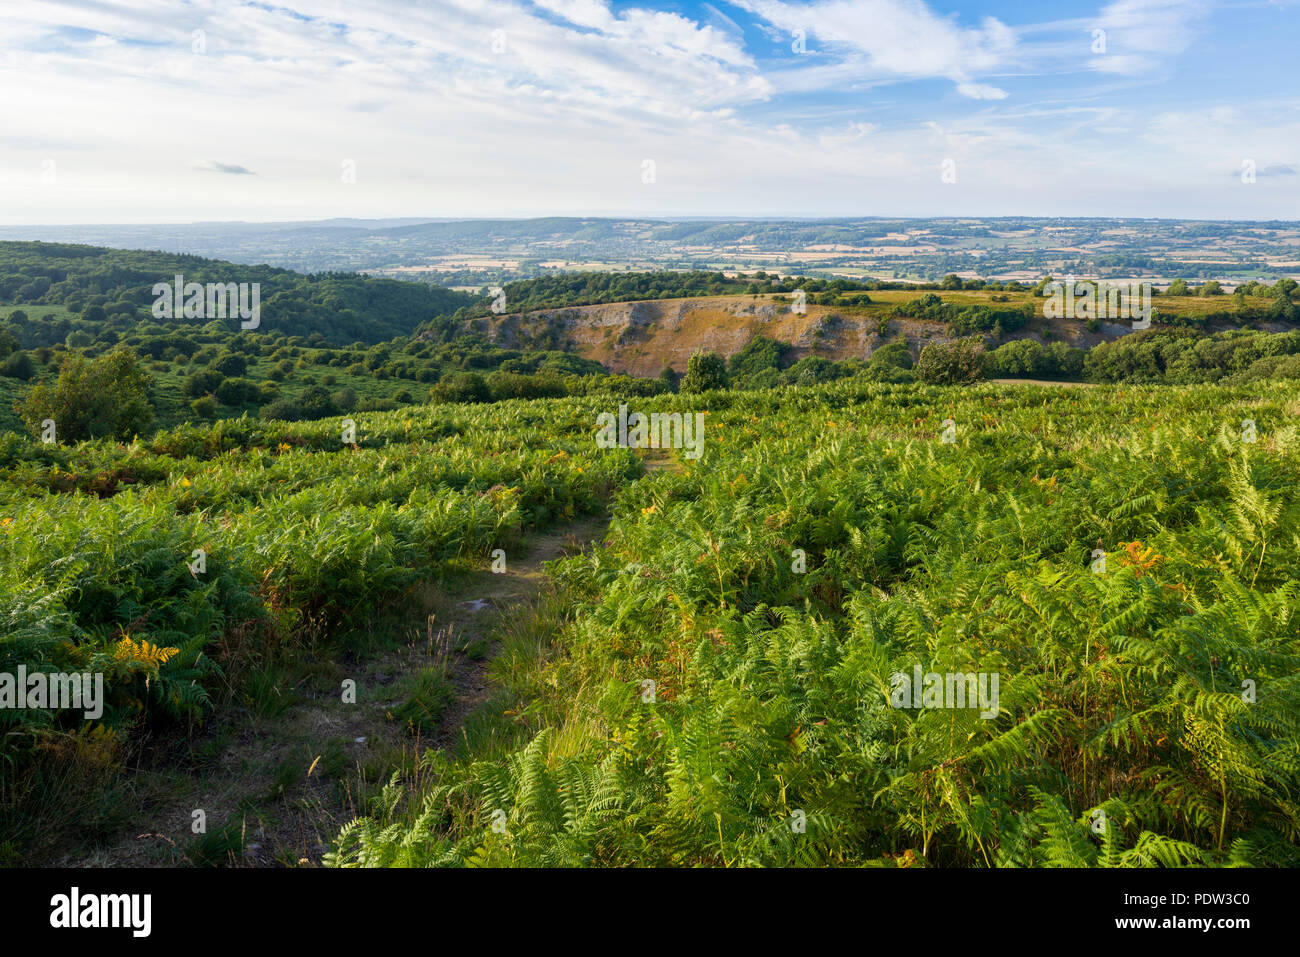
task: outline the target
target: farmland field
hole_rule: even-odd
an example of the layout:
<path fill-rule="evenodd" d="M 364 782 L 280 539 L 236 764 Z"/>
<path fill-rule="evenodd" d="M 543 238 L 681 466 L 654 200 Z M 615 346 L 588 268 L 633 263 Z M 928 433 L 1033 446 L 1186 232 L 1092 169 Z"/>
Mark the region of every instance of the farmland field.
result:
<path fill-rule="evenodd" d="M 455 594 L 457 573 L 513 561 L 533 535 L 585 515 L 611 517 L 593 548 L 551 565 L 552 591 L 501 610 L 479 703 L 444 732 L 455 746 L 424 750 L 355 786 L 355 818 L 332 830 L 323 860 L 334 865 L 844 865 L 910 866 L 1295 864 L 1300 774 L 1298 384 L 1288 381 L 1239 386 L 941 387 L 847 381 L 830 385 L 631 399 L 635 412 L 705 412 L 703 454 L 596 447 L 597 415 L 619 411 L 615 396 L 418 407 L 304 424 L 239 420 L 171 429 L 149 439 L 52 447 L 14 434 L 0 435 L 0 584 L 7 635 L 0 670 L 104 671 L 108 694 L 103 718 L 87 723 L 6 710 L 4 851 L 12 861 L 39 861 L 63 847 L 104 840 L 130 823 L 111 817 L 73 839 L 58 828 L 81 792 L 55 782 L 126 780 L 148 738 L 201 724 L 273 675 L 375 654 L 377 620 L 401 616 L 413 591 L 432 586 Z M 898 693 L 899 675 L 969 675 L 983 683 L 967 702 Z M 444 692 L 419 685 L 391 709 L 407 719 Z M 330 771 L 348 788 L 348 760 Z"/>

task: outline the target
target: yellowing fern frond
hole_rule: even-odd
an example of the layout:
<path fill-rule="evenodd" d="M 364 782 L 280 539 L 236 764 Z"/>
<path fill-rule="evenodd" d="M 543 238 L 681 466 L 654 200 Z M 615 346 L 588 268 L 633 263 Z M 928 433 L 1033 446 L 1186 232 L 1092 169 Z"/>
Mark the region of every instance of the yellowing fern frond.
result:
<path fill-rule="evenodd" d="M 128 637 L 124 637 L 115 645 L 114 656 L 115 660 L 145 665 L 151 671 L 156 673 L 163 664 L 179 653 L 179 649 L 174 647 L 161 647 L 144 640 L 137 642 Z"/>

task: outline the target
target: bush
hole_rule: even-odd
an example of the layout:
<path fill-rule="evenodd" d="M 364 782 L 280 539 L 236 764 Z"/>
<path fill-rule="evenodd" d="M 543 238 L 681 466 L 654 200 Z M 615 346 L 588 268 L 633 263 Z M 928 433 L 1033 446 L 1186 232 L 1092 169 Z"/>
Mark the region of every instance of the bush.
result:
<path fill-rule="evenodd" d="M 205 396 L 194 400 L 190 403 L 190 407 L 195 417 L 199 419 L 208 420 L 215 418 L 217 411 L 217 404 L 215 399 L 210 396 Z"/>
<path fill-rule="evenodd" d="M 339 409 L 335 406 L 331 394 L 322 386 L 314 385 L 304 390 L 297 403 L 301 409 L 303 418 L 311 420 L 331 417 L 339 414 Z"/>
<path fill-rule="evenodd" d="M 358 394 L 354 388 L 347 386 L 335 392 L 332 397 L 333 404 L 339 409 L 345 411 L 353 409 L 357 406 L 358 400 Z"/>
<path fill-rule="evenodd" d="M 305 418 L 301 405 L 297 401 L 287 398 L 281 398 L 261 408 L 260 417 L 265 420 L 281 420 L 291 422 L 299 421 Z"/>
<path fill-rule="evenodd" d="M 35 374 L 35 366 L 30 356 L 25 351 L 15 351 L 4 358 L 0 363 L 0 376 L 26 381 L 31 379 Z"/>
<path fill-rule="evenodd" d="M 977 335 L 946 343 L 930 343 L 923 348 L 915 367 L 916 375 L 924 382 L 932 384 L 965 384 L 979 381 L 983 377 L 985 352 L 982 340 Z"/>
<path fill-rule="evenodd" d="M 77 355 L 68 355 L 63 362 L 55 385 L 37 384 L 19 410 L 24 422 L 35 436 L 41 434 L 43 420 L 54 419 L 59 439 L 72 441 L 105 437 L 127 439 L 144 431 L 153 419 L 153 410 L 148 397 L 150 378 L 141 368 L 137 356 L 124 347 L 92 361 Z"/>
<path fill-rule="evenodd" d="M 729 360 L 730 375 L 736 379 L 753 375 L 766 369 L 779 369 L 786 354 L 791 347 L 786 343 L 771 339 L 760 335 L 753 338 L 738 352 L 732 355 Z"/>
<path fill-rule="evenodd" d="M 391 399 L 369 398 L 359 400 L 353 411 L 360 412 L 393 411 L 399 408 L 399 403 Z"/>
<path fill-rule="evenodd" d="M 911 370 L 882 363 L 878 365 L 869 365 L 861 372 L 861 376 L 868 381 L 886 383 L 911 383 L 916 381 L 916 377 Z"/>
<path fill-rule="evenodd" d="M 234 353 L 225 353 L 212 362 L 211 368 L 225 377 L 236 377 L 244 375 L 247 370 L 248 362 L 244 356 Z"/>
<path fill-rule="evenodd" d="M 882 366 L 888 366 L 903 369 L 911 369 L 914 363 L 910 352 L 905 342 L 897 341 L 881 347 L 872 353 L 869 360 L 869 367 Z"/>
<path fill-rule="evenodd" d="M 777 369 L 769 367 L 761 370 L 745 378 L 739 387 L 747 389 L 763 389 L 774 388 L 781 384 L 781 374 Z"/>
<path fill-rule="evenodd" d="M 837 363 L 820 357 L 808 356 L 801 359 L 788 368 L 781 376 L 781 381 L 789 384 L 810 385 L 842 378 L 847 372 Z"/>
<path fill-rule="evenodd" d="M 492 397 L 491 390 L 482 376 L 477 373 L 459 372 L 445 378 L 430 390 L 430 397 L 434 402 L 451 403 L 473 403 L 490 401 Z"/>
<path fill-rule="evenodd" d="M 189 374 L 182 383 L 182 393 L 188 397 L 195 398 L 214 393 L 225 379 L 220 373 L 213 370 L 208 369 Z"/>
<path fill-rule="evenodd" d="M 1048 352 L 1041 344 L 1029 339 L 1010 341 L 985 355 L 985 374 L 991 378 L 1031 376 L 1045 374 L 1048 370 Z"/>
<path fill-rule="evenodd" d="M 680 385 L 680 393 L 698 393 L 727 388 L 729 383 L 726 362 L 720 355 L 710 352 L 697 352 L 688 359 L 687 371 Z"/>
<path fill-rule="evenodd" d="M 498 371 L 491 374 L 486 380 L 494 400 L 521 398 L 561 397 L 568 394 L 563 382 L 558 376 L 546 374 L 542 375 L 528 375 Z"/>
<path fill-rule="evenodd" d="M 217 388 L 214 393 L 217 400 L 228 406 L 240 406 L 260 403 L 262 399 L 262 390 L 258 384 L 250 380 L 242 378 L 233 378 L 222 382 Z"/>

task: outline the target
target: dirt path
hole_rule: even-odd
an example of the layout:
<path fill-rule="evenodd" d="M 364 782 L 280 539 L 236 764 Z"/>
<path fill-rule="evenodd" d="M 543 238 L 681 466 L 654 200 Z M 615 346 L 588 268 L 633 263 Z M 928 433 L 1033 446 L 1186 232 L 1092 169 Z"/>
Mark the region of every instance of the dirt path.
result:
<path fill-rule="evenodd" d="M 317 865 L 341 825 L 354 817 L 396 770 L 413 771 L 425 749 L 455 747 L 466 717 L 489 697 L 488 667 L 493 656 L 492 633 L 506 615 L 539 594 L 547 581 L 543 563 L 581 550 L 603 536 L 608 519 L 589 518 L 552 529 L 525 542 L 520 556 L 507 555 L 504 572 L 480 571 L 453 586 L 454 596 L 427 585 L 414 596 L 415 625 L 407 629 L 405 646 L 353 661 L 323 662 L 281 700 L 277 688 L 259 705 L 260 715 L 243 708 L 228 708 L 198 736 L 156 754 L 130 778 L 138 802 L 123 833 L 91 854 L 52 862 L 69 865 L 141 867 L 238 860 L 243 866 Z M 444 711 L 417 729 L 394 713 L 413 699 L 434 699 Z M 196 810 L 205 815 L 206 833 L 198 837 L 191 828 Z M 343 701 L 343 681 L 355 681 L 355 702 Z M 429 693 L 417 682 L 430 675 Z"/>
<path fill-rule="evenodd" d="M 591 518 L 557 528 L 532 540 L 529 552 L 517 563 L 507 562 L 507 572 L 492 575 L 485 587 L 455 603 L 461 613 L 452 617 L 450 627 L 454 633 L 473 636 L 473 640 L 485 641 L 502 616 L 536 597 L 547 581 L 543 563 L 580 552 L 603 537 L 609 523 L 607 518 Z M 487 675 L 492 656 L 461 657 L 453 680 L 457 694 L 431 744 L 439 748 L 448 748 L 454 744 L 466 717 L 486 700 L 489 694 Z"/>

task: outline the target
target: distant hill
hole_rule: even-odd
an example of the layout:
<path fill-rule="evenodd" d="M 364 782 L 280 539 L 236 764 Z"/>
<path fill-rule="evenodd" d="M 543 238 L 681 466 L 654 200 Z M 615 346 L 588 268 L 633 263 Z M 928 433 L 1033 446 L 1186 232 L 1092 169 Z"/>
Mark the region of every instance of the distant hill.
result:
<path fill-rule="evenodd" d="M 358 270 L 427 279 L 451 286 L 474 287 L 569 270 L 641 271 L 667 268 L 733 272 L 762 270 L 822 277 L 935 280 L 949 273 L 1021 280 L 1049 273 L 1060 276 L 1235 281 L 1300 276 L 1300 223 L 1293 221 L 1245 222 L 1062 217 L 762 219 L 743 218 L 679 219 L 632 217 L 561 216 L 526 219 L 333 219 L 314 222 L 120 225 L 0 226 L 0 239 L 57 241 L 192 254 L 243 263 L 264 263 L 306 272 Z"/>
<path fill-rule="evenodd" d="M 473 297 L 437 286 L 344 273 L 303 274 L 275 267 L 242 265 L 190 255 L 41 242 L 0 242 L 0 318 L 7 318 L 25 348 L 52 345 L 78 329 L 94 336 L 106 327 L 122 333 L 142 323 L 181 327 L 203 326 L 209 317 L 160 319 L 153 315 L 155 283 L 172 283 L 179 274 L 189 283 L 260 283 L 261 331 L 308 337 L 316 334 L 330 344 L 375 343 L 410 334 L 423 324 L 473 303 Z M 238 320 L 226 319 L 227 326 L 238 329 Z"/>

